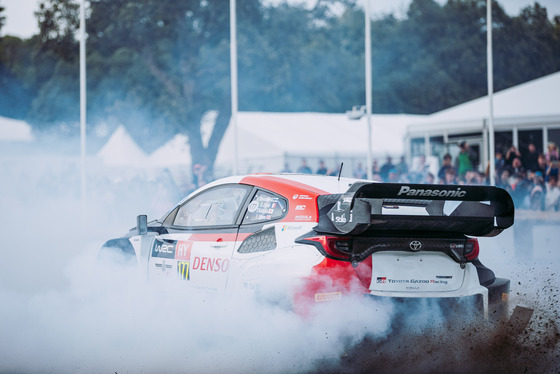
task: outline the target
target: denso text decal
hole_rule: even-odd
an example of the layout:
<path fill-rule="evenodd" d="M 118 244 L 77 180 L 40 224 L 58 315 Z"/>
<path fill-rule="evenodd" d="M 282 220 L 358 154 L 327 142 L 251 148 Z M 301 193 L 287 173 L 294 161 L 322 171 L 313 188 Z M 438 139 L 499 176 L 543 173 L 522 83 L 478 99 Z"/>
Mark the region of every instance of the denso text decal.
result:
<path fill-rule="evenodd" d="M 229 259 L 216 258 L 206 257 L 194 257 L 192 266 L 192 270 L 206 271 L 223 272 L 227 272 L 229 267 L 229 263 L 230 263 Z"/>

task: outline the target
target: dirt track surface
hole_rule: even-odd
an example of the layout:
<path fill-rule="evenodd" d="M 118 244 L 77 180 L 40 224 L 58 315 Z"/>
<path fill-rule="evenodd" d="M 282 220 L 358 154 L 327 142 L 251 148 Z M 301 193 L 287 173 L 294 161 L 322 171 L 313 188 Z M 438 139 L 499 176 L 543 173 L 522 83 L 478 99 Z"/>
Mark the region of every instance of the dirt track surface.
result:
<path fill-rule="evenodd" d="M 456 322 L 450 326 L 429 326 L 419 329 L 409 328 L 416 324 L 421 325 L 422 321 L 408 320 L 408 328 L 395 330 L 386 338 L 378 338 L 366 337 L 363 341 L 348 348 L 339 358 L 318 362 L 316 373 L 528 373 L 560 373 L 560 306 L 558 262 L 536 263 L 530 261 L 510 267 L 519 270 L 513 272 L 510 306 L 523 305 L 534 311 L 527 325 L 516 323 L 515 316 L 507 323 L 496 326 L 489 323 L 481 323 L 463 324 Z"/>
<path fill-rule="evenodd" d="M 557 347 L 560 336 L 554 323 L 542 320 L 536 324 L 541 332 L 536 332 L 534 327 L 517 336 L 510 336 L 505 329 L 493 333 L 465 327 L 459 331 L 448 332 L 435 330 L 426 331 L 421 334 L 411 334 L 382 341 L 367 339 L 344 354 L 338 364 L 333 365 L 326 361 L 319 364 L 317 372 L 328 373 L 463 373 L 555 373 L 560 371 L 560 355 Z"/>

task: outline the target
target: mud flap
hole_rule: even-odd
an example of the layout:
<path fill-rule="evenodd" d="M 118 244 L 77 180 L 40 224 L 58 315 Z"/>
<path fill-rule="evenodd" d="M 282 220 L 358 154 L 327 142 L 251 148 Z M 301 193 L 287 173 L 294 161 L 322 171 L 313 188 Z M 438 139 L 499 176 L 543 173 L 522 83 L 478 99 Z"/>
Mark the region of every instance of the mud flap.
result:
<path fill-rule="evenodd" d="M 508 319 L 508 308 L 509 302 L 510 282 L 508 279 L 500 278 L 495 278 L 490 284 L 485 286 L 488 288 L 488 317 L 490 321 L 497 322 L 506 322 Z"/>
<path fill-rule="evenodd" d="M 525 330 L 528 325 L 533 314 L 534 310 L 526 307 L 516 306 L 509 321 L 505 324 L 505 328 L 506 332 L 510 335 L 519 335 Z"/>

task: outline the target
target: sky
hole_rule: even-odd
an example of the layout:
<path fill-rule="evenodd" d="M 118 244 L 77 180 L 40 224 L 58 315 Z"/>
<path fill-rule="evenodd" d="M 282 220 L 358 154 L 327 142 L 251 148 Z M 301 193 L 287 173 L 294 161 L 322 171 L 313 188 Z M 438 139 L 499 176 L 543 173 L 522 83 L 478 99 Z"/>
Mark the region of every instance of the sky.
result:
<path fill-rule="evenodd" d="M 0 0 L 0 4 L 6 8 L 5 12 L 6 22 L 2 32 L 3 35 L 12 35 L 24 38 L 30 37 L 38 32 L 37 23 L 33 13 L 38 9 L 39 0 Z M 374 16 L 390 13 L 395 13 L 397 17 L 404 16 L 411 0 L 370 0 L 371 10 Z M 534 3 L 534 1 L 528 0 L 498 0 L 510 16 L 519 14 L 521 9 Z M 547 8 L 550 18 L 554 15 L 560 15 L 560 0 L 539 0 L 538 2 Z M 288 0 L 294 3 L 314 3 L 316 0 Z M 270 2 L 279 2 L 283 0 L 267 0 Z M 439 2 L 444 4 L 446 0 L 437 0 Z"/>

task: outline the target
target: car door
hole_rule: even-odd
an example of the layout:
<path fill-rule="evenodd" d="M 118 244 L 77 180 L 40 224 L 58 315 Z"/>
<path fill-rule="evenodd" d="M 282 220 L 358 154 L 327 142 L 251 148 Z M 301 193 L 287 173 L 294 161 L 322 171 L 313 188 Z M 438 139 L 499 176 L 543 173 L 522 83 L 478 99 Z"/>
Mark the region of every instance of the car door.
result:
<path fill-rule="evenodd" d="M 218 291 L 224 291 L 231 268 L 231 260 L 239 228 L 239 216 L 246 199 L 251 190 L 249 186 L 231 184 L 208 189 L 191 198 L 173 210 L 166 219 L 168 232 L 155 238 L 151 251 L 148 271 L 150 279 L 163 278 L 179 280 L 189 287 Z"/>

